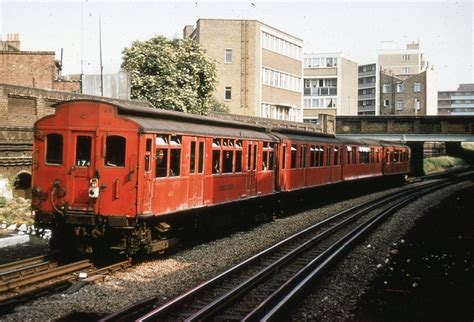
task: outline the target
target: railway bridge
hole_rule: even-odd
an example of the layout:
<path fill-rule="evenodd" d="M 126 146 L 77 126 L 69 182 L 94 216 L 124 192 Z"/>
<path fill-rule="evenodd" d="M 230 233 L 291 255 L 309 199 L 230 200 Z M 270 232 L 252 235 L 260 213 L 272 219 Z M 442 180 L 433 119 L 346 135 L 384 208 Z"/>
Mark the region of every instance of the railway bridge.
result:
<path fill-rule="evenodd" d="M 336 132 L 338 136 L 353 138 L 368 138 L 403 142 L 410 146 L 412 150 L 411 168 L 414 175 L 423 175 L 423 146 L 425 142 L 444 142 L 446 146 L 446 153 L 449 155 L 459 157 L 469 163 L 474 164 L 474 152 L 465 150 L 461 146 L 461 142 L 474 142 L 474 116 L 407 116 L 391 115 L 389 116 L 338 116 L 336 120 Z"/>

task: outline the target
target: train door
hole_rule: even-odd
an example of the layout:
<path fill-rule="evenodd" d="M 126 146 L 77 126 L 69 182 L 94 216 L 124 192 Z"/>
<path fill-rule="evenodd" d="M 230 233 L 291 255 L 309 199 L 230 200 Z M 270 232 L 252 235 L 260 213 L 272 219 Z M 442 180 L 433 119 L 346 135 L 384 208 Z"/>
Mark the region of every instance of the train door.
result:
<path fill-rule="evenodd" d="M 72 192 L 73 199 L 69 209 L 83 211 L 94 211 L 92 201 L 89 197 L 90 178 L 94 177 L 95 165 L 95 161 L 94 144 L 95 132 L 91 132 L 73 131 L 71 137 L 72 141 L 69 148 L 65 149 L 74 149 L 74 153 L 66 153 L 74 160 L 68 164 L 75 164 L 68 169 L 68 174 L 71 176 Z"/>
<path fill-rule="evenodd" d="M 247 146 L 247 171 L 246 190 L 247 196 L 255 196 L 257 191 L 257 183 L 256 176 L 257 176 L 256 172 L 258 157 L 258 152 L 257 143 L 250 142 Z"/>
<path fill-rule="evenodd" d="M 136 215 L 138 202 L 142 203 L 142 198 L 138 199 L 137 192 L 138 170 L 138 135 L 134 132 L 120 132 L 118 133 L 101 133 L 100 159 L 97 160 L 97 173 L 101 190 L 99 200 L 99 210 L 101 214 L 128 216 Z"/>
<path fill-rule="evenodd" d="M 145 144 L 142 144 L 141 153 L 139 154 L 143 156 L 144 167 L 143 165 L 144 172 L 143 170 L 142 194 L 141 213 L 143 214 L 147 214 L 151 213 L 153 190 L 152 162 L 152 157 L 154 154 L 152 153 L 153 141 L 154 136 L 150 134 L 146 134 L 143 139 L 144 139 Z"/>
<path fill-rule="evenodd" d="M 197 207 L 203 205 L 204 182 L 204 178 L 205 138 L 198 138 L 190 142 L 189 159 L 189 186 L 188 191 L 189 207 Z"/>

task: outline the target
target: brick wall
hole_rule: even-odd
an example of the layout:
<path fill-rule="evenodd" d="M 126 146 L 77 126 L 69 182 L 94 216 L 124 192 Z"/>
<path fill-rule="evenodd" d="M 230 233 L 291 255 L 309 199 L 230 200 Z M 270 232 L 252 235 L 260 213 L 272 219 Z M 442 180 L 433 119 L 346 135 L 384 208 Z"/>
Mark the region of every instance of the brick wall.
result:
<path fill-rule="evenodd" d="M 57 72 L 55 61 L 55 52 L 15 52 L 11 51 L 1 52 L 0 50 L 0 83 L 51 89 L 53 88 L 53 80 L 55 79 Z"/>

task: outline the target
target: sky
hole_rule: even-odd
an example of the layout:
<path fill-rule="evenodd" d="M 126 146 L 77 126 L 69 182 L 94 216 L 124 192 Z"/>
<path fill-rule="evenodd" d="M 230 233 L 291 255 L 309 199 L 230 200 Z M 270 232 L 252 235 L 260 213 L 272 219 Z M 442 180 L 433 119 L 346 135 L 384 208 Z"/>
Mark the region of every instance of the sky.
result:
<path fill-rule="evenodd" d="M 101 22 L 102 46 L 104 73 L 114 73 L 119 71 L 124 48 L 131 46 L 133 42 L 146 40 L 156 35 L 161 35 L 171 38 L 181 38 L 184 25 L 194 25 L 199 18 L 254 19 L 303 39 L 305 53 L 328 53 L 341 52 L 352 57 L 361 64 L 375 62 L 382 41 L 392 41 L 396 48 L 405 48 L 406 43 L 419 42 L 426 59 L 436 72 L 439 90 L 455 90 L 460 83 L 474 83 L 474 1 L 428 1 L 392 2 L 380 0 L 366 1 L 259 1 L 255 0 L 230 2 L 218 1 L 93 1 L 12 1 L 0 0 L 0 34 L 4 41 L 11 32 L 20 34 L 21 50 L 44 51 L 55 51 L 58 60 L 63 48 L 63 74 L 100 74 L 99 45 L 99 18 Z"/>

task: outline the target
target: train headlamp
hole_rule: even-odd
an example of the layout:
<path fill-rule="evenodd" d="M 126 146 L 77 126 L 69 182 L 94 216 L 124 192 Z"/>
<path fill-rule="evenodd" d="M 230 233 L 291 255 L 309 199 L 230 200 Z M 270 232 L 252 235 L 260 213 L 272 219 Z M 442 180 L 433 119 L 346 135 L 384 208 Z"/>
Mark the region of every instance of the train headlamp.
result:
<path fill-rule="evenodd" d="M 95 199 L 99 197 L 99 188 L 98 179 L 96 178 L 92 178 L 91 180 L 90 178 L 89 194 L 89 198 L 91 198 Z"/>

